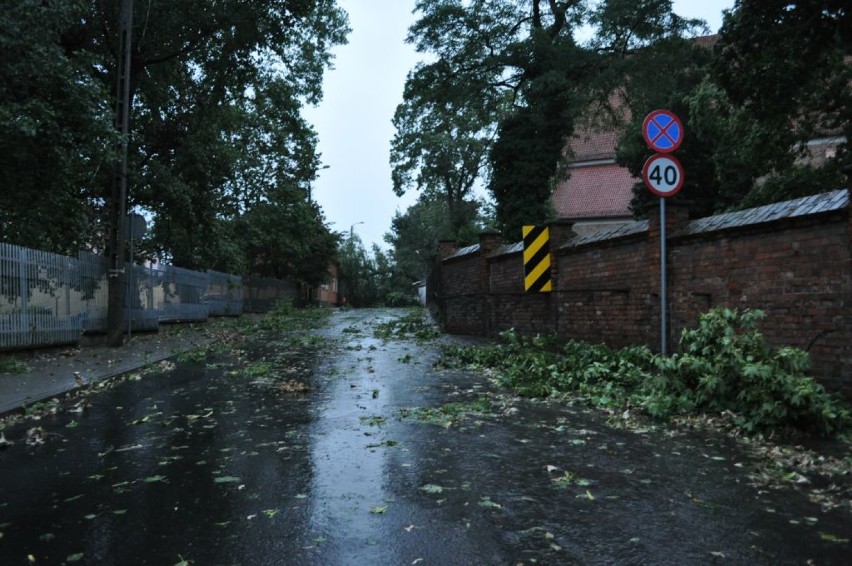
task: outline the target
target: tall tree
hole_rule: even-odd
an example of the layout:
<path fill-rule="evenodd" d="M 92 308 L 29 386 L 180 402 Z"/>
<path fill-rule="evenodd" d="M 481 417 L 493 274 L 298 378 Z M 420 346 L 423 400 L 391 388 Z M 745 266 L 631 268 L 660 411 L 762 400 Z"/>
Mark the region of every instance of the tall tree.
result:
<path fill-rule="evenodd" d="M 135 3 L 131 73 L 132 112 L 130 204 L 154 217 L 154 228 L 146 243 L 147 253 L 192 268 L 254 266 L 257 258 L 247 256 L 237 224 L 257 206 L 266 214 L 271 205 L 294 211 L 314 206 L 306 202 L 319 165 L 315 133 L 301 116 L 302 105 L 317 102 L 321 96 L 321 76 L 331 59 L 330 47 L 345 41 L 346 17 L 334 0 L 261 0 L 253 2 L 171 2 L 153 0 Z M 101 219 L 110 177 L 111 110 L 115 78 L 119 3 L 105 0 L 42 2 L 23 0 L 0 15 L 0 49 L 3 55 L 4 95 L 0 104 L 0 171 L 5 182 L 21 188 L 16 197 L 32 206 L 2 206 L 3 238 L 38 247 L 71 252 L 82 244 L 103 250 Z M 313 230 L 328 232 L 318 214 L 299 215 L 296 225 L 305 217 L 314 217 Z M 91 212 L 87 223 L 83 211 Z"/>
<path fill-rule="evenodd" d="M 403 213 L 397 212 L 392 221 L 391 230 L 385 237 L 385 241 L 393 247 L 391 253 L 395 267 L 394 276 L 399 286 L 409 286 L 414 282 L 425 278 L 431 268 L 437 253 L 439 240 L 444 239 L 452 239 L 462 246 L 477 242 L 478 233 L 487 228 L 493 228 L 493 219 L 489 219 L 482 213 L 483 205 L 477 202 L 465 201 L 462 211 L 464 222 L 461 228 L 454 230 L 448 212 L 447 204 L 444 200 L 431 198 L 424 194 L 420 196 L 415 204 L 411 206 Z"/>
<path fill-rule="evenodd" d="M 113 133 L 109 90 L 90 72 L 97 59 L 90 52 L 69 50 L 63 47 L 73 27 L 86 13 L 86 1 L 48 2 L 21 0 L 7 4 L 0 13 L 0 162 L 0 241 L 61 253 L 73 253 L 91 240 L 90 221 L 101 196 L 98 186 L 109 179 Z"/>
<path fill-rule="evenodd" d="M 410 77 L 405 90 L 403 103 L 398 106 L 393 121 L 396 131 L 391 150 L 392 179 L 395 193 L 399 196 L 412 189 L 419 190 L 424 198 L 444 201 L 449 224 L 443 236 L 452 237 L 470 221 L 466 212 L 473 200 L 474 189 L 488 176 L 488 155 L 494 139 L 493 125 L 496 119 L 496 112 L 488 110 L 487 105 L 480 106 L 465 98 L 457 99 L 448 96 L 451 90 L 443 88 L 438 67 L 420 66 Z"/>
<path fill-rule="evenodd" d="M 188 267 L 202 267 L 221 260 L 224 248 L 234 248 L 228 242 L 215 238 L 229 233 L 216 230 L 223 221 L 234 221 L 256 204 L 271 202 L 264 197 L 282 183 L 304 189 L 304 200 L 317 171 L 316 136 L 300 115 L 303 102 L 317 102 L 321 96 L 321 73 L 330 60 L 330 46 L 344 41 L 346 29 L 345 16 L 332 0 L 268 0 L 248 3 L 185 3 L 173 9 L 136 5 L 133 86 L 138 109 L 133 129 L 138 190 L 131 193 L 133 203 L 157 215 L 152 246 L 160 255 Z M 98 17 L 109 19 L 109 8 L 101 4 Z M 101 40 L 109 41 L 109 30 Z"/>
<path fill-rule="evenodd" d="M 641 137 L 640 124 L 646 112 L 655 107 L 669 107 L 686 123 L 686 140 L 677 153 L 687 172 L 684 188 L 676 198 L 689 201 L 692 216 L 701 216 L 813 194 L 843 184 L 838 167 L 849 160 L 848 141 L 841 143 L 835 155 L 816 165 L 810 162 L 808 142 L 816 138 L 850 139 L 852 66 L 848 64 L 850 54 L 850 19 L 842 2 L 763 2 L 740 1 L 726 14 L 719 41 L 714 48 L 680 44 L 654 45 L 649 53 L 665 48 L 673 65 L 655 67 L 655 76 L 631 80 L 633 120 L 627 127 L 619 151 L 619 161 L 638 176 L 648 152 Z M 633 208 L 641 216 L 651 198 L 644 186 L 637 183 Z"/>
<path fill-rule="evenodd" d="M 641 49 L 661 40 L 680 37 L 695 24 L 672 14 L 670 0 L 608 0 L 594 5 L 580 0 L 528 0 L 521 2 L 505 0 L 422 0 L 416 5 L 423 17 L 411 28 L 410 38 L 421 52 L 432 54 L 437 60 L 417 67 L 407 81 L 405 111 L 411 110 L 409 100 L 426 101 L 432 113 L 408 113 L 398 136 L 405 141 L 419 136 L 420 150 L 434 157 L 434 171 L 462 170 L 458 160 L 435 158 L 453 145 L 447 141 L 428 142 L 440 123 L 459 127 L 469 136 L 474 132 L 497 133 L 494 137 L 480 136 L 480 140 L 491 140 L 487 184 L 495 199 L 497 222 L 506 235 L 519 237 L 521 225 L 546 221 L 551 215 L 550 198 L 554 184 L 560 179 L 566 139 L 573 133 L 577 121 L 593 104 L 613 110 L 609 104 L 613 91 L 629 80 L 628 71 L 638 69 L 629 62 L 640 57 Z M 583 24 L 593 24 L 599 31 L 596 42 L 581 46 L 575 39 L 576 30 Z M 458 119 L 469 106 L 491 109 L 470 122 Z M 403 161 L 402 171 L 426 171 L 424 161 Z M 437 137 L 456 130 L 439 128 Z M 409 140 L 402 147 L 416 147 Z"/>
<path fill-rule="evenodd" d="M 731 11 L 726 13 L 713 67 L 712 80 L 719 88 L 715 106 L 727 112 L 722 117 L 727 139 L 737 136 L 742 154 L 748 156 L 752 180 L 741 205 L 754 205 L 820 192 L 831 186 L 841 186 L 840 166 L 849 162 L 852 125 L 852 18 L 848 3 L 837 0 L 758 1 L 754 0 L 739 0 Z M 828 158 L 821 168 L 802 167 L 802 159 L 808 156 L 808 141 L 829 136 L 843 139 L 834 156 Z M 733 158 L 728 151 L 725 160 Z"/>
<path fill-rule="evenodd" d="M 422 65 L 409 77 L 407 93 L 425 94 L 435 112 L 414 116 L 415 126 L 408 124 L 405 133 L 418 131 L 424 144 L 436 126 L 445 126 L 437 131 L 445 135 L 457 128 L 469 139 L 473 137 L 491 146 L 489 187 L 496 200 L 498 222 L 506 230 L 519 233 L 521 223 L 543 221 L 547 217 L 550 182 L 560 157 L 563 138 L 570 132 L 572 100 L 573 70 L 582 64 L 572 34 L 572 25 L 584 11 L 584 1 L 535 0 L 523 2 L 503 0 L 421 0 L 416 6 L 423 16 L 410 30 L 410 39 L 421 52 L 434 54 L 438 59 L 432 64 Z M 435 169 L 448 169 L 465 161 L 457 159 L 434 159 Z M 469 108 L 487 109 L 477 114 L 464 112 Z M 443 142 L 444 149 L 454 146 Z M 437 175 L 425 169 L 433 178 Z"/>
<path fill-rule="evenodd" d="M 327 228 L 319 205 L 302 198 L 300 188 L 281 184 L 270 192 L 269 199 L 254 206 L 239 219 L 236 230 L 246 251 L 246 259 L 249 263 L 243 272 L 278 278 L 291 278 L 314 286 L 326 281 L 329 263 L 335 259 L 339 238 Z"/>

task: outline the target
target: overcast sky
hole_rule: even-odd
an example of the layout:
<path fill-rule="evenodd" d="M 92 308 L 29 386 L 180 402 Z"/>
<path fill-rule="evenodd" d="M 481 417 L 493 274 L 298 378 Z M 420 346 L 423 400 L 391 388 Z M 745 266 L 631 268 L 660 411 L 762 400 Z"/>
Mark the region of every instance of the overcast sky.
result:
<path fill-rule="evenodd" d="M 406 76 L 420 58 L 404 41 L 408 27 L 416 20 L 413 11 L 416 0 L 338 0 L 338 4 L 349 13 L 351 31 L 348 44 L 334 49 L 334 69 L 326 72 L 324 80 L 324 99 L 318 107 L 306 109 L 306 117 L 317 129 L 324 168 L 312 194 L 323 209 L 332 230 L 341 232 L 355 231 L 368 249 L 374 242 L 387 250 L 382 236 L 389 231 L 394 212 L 406 210 L 418 197 L 413 191 L 400 198 L 393 194 L 389 162 L 389 148 L 394 132 L 391 122 L 396 107 L 401 101 Z M 721 11 L 733 6 L 734 0 L 674 0 L 675 13 L 685 17 L 704 19 L 714 33 L 721 26 Z"/>

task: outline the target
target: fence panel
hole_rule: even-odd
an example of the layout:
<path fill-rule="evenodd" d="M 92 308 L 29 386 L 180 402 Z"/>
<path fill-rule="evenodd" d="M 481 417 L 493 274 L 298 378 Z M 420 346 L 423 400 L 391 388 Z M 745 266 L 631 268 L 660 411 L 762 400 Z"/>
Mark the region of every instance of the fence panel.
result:
<path fill-rule="evenodd" d="M 203 299 L 208 307 L 210 316 L 236 316 L 243 313 L 242 278 L 234 275 L 208 270 L 207 273 L 209 280 Z"/>
<path fill-rule="evenodd" d="M 161 266 L 153 269 L 153 274 L 157 280 L 154 289 L 154 303 L 159 313 L 159 322 L 198 321 L 207 320 L 209 315 L 208 306 L 203 301 L 203 297 L 209 278 L 207 274 L 173 266 Z"/>
<path fill-rule="evenodd" d="M 0 242 L 0 351 L 79 342 L 82 333 L 104 333 L 107 329 L 109 259 L 81 250 L 75 258 L 33 250 Z M 300 294 L 297 283 L 268 278 L 244 277 L 212 271 L 206 273 L 170 266 L 147 267 L 126 265 L 125 322 L 131 331 L 156 330 L 161 322 L 204 321 L 211 315 L 218 316 L 238 315 L 244 312 L 267 312 L 278 301 L 296 302 Z"/>
<path fill-rule="evenodd" d="M 76 304 L 79 284 L 71 280 L 77 271 L 77 261 L 61 255 L 37 251 L 9 244 L 0 243 L 0 328 L 0 349 L 13 349 L 44 345 L 54 345 L 78 342 L 83 328 L 83 316 Z"/>
<path fill-rule="evenodd" d="M 128 291 L 125 297 L 125 307 L 129 315 L 131 331 L 157 331 L 161 314 L 154 302 L 154 286 L 157 279 L 152 268 L 141 265 L 132 265 L 127 268 L 128 277 L 126 282 Z"/>
<path fill-rule="evenodd" d="M 83 322 L 83 330 L 87 333 L 106 332 L 107 326 L 108 291 L 108 275 L 109 263 L 107 258 L 102 256 L 83 251 L 78 251 L 78 262 L 79 292 L 77 296 L 78 310 L 84 315 Z"/>

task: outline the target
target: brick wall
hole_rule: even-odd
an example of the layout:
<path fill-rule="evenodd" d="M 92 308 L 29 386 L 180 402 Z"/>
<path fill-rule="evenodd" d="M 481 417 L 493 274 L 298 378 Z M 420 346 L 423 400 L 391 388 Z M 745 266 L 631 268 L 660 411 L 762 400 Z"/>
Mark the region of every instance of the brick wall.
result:
<path fill-rule="evenodd" d="M 583 245 L 562 247 L 557 253 L 558 276 L 556 286 L 559 309 L 559 334 L 568 338 L 620 347 L 635 344 L 658 345 L 659 303 L 658 288 L 652 285 L 658 265 L 650 263 L 653 254 L 649 254 L 648 232 Z"/>
<path fill-rule="evenodd" d="M 814 373 L 828 385 L 852 396 L 852 222 L 847 191 L 837 191 L 813 197 L 689 222 L 683 209 L 672 203 L 667 211 L 669 351 L 676 351 L 681 329 L 694 325 L 699 314 L 715 306 L 758 308 L 767 312 L 760 329 L 773 346 L 790 345 L 810 350 Z M 651 211 L 650 220 L 591 235 L 575 236 L 564 224 L 559 225 L 553 257 L 554 293 L 524 294 L 522 244 L 496 247 L 492 236 L 443 260 L 441 268 L 441 314 L 447 332 L 494 335 L 511 327 L 525 334 L 558 332 L 559 336 L 619 347 L 640 343 L 660 351 L 660 230 L 658 213 Z"/>
<path fill-rule="evenodd" d="M 446 331 L 451 333 L 481 335 L 488 333 L 485 323 L 483 305 L 486 298 L 480 287 L 481 283 L 480 265 L 482 257 L 477 246 L 464 248 L 443 261 L 441 271 L 442 276 L 440 284 L 439 306 L 442 322 Z"/>
<path fill-rule="evenodd" d="M 557 316 L 552 295 L 547 293 L 529 294 L 524 292 L 524 269 L 522 251 L 517 245 L 509 249 L 505 249 L 489 258 L 489 302 L 491 315 L 488 322 L 490 334 L 495 334 L 513 328 L 522 333 L 529 334 L 551 334 L 556 331 L 556 322 Z"/>
<path fill-rule="evenodd" d="M 850 250 L 844 242 L 848 237 L 845 214 L 837 212 L 833 214 L 813 215 L 759 228 L 752 227 L 730 232 L 713 232 L 674 240 L 670 255 L 670 296 L 672 326 L 678 337 L 682 328 L 693 324 L 699 313 L 718 305 L 735 306 L 761 309 L 767 313 L 760 330 L 773 345 L 788 345 L 810 350 L 814 373 L 840 387 L 844 381 L 847 387 L 852 387 L 852 336 L 850 332 Z"/>

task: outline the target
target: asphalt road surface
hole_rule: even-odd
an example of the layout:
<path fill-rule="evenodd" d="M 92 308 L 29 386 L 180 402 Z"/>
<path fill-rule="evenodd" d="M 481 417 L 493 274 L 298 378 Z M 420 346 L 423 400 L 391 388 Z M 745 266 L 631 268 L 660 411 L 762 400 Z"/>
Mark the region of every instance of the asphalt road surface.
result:
<path fill-rule="evenodd" d="M 846 509 L 827 510 L 794 489 L 755 488 L 748 479 L 752 457 L 733 441 L 721 435 L 676 432 L 654 427 L 613 427 L 596 411 L 559 403 L 519 399 L 493 385 L 485 374 L 433 368 L 441 347 L 462 339 L 376 338 L 375 328 L 403 314 L 392 310 L 337 311 L 326 326 L 160 364 L 147 373 L 81 400 L 65 401 L 57 413 L 12 424 L 2 432 L 12 444 L 0 452 L 0 564 L 195 564 L 199 565 L 318 564 L 386 565 L 514 564 L 845 564 L 851 557 L 852 518 Z"/>

